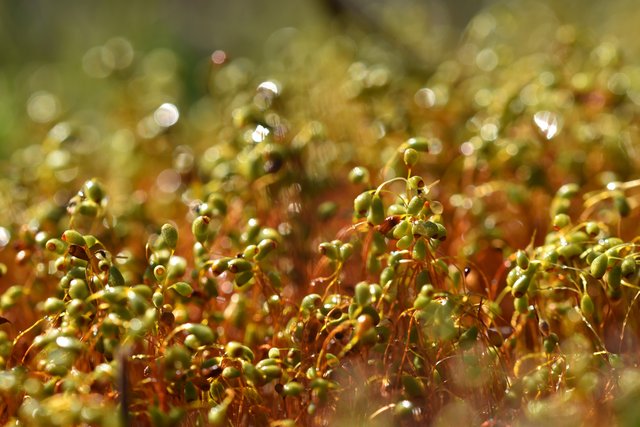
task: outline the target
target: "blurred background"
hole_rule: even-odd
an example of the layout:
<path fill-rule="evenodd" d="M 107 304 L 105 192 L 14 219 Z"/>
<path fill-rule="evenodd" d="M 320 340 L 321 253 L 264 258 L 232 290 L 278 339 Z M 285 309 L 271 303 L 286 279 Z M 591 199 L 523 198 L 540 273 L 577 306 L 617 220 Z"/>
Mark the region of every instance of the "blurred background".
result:
<path fill-rule="evenodd" d="M 111 75 L 113 70 L 125 69 L 131 61 L 151 52 L 148 66 L 171 64 L 181 84 L 179 98 L 188 105 L 203 92 L 202 73 L 213 51 L 222 50 L 231 57 L 246 57 L 258 63 L 275 52 L 265 48 L 276 29 L 292 28 L 321 37 L 341 31 L 365 34 L 385 40 L 390 48 L 399 51 L 409 66 L 428 73 L 457 46 L 470 19 L 480 10 L 498 3 L 511 4 L 513 8 L 542 7 L 553 10 L 554 19 L 581 20 L 595 31 L 614 34 L 631 34 L 637 13 L 632 0 L 602 2 L 571 0 L 560 2 L 517 1 L 505 2 L 466 0 L 281 0 L 276 2 L 207 0 L 145 0 L 133 2 L 122 0 L 96 3 L 36 0 L 27 2 L 0 2 L 0 145 L 0 159 L 5 158 L 16 147 L 38 142 L 39 133 L 30 131 L 29 126 L 52 124 L 69 112 L 97 107 L 110 89 L 99 80 Z M 104 48 L 120 52 L 117 63 Z M 545 22 L 532 22 L 531 33 Z"/>
<path fill-rule="evenodd" d="M 107 43 L 112 49 L 127 50 L 143 53 L 155 52 L 156 63 L 173 62 L 182 84 L 180 96 L 183 102 L 190 103 L 201 94 L 203 80 L 199 74 L 213 51 L 222 49 L 231 57 L 245 57 L 258 62 L 265 59 L 265 43 L 276 30 L 289 27 L 318 34 L 353 29 L 399 39 L 404 47 L 416 45 L 416 40 L 435 29 L 461 31 L 469 18 L 485 3 L 473 0 L 460 0 L 443 2 L 410 0 L 381 1 L 345 0 L 282 0 L 274 3 L 258 0 L 230 1 L 218 0 L 194 0 L 187 2 L 176 0 L 146 0 L 131 2 L 127 0 L 93 3 L 65 0 L 54 2 L 37 0 L 28 2 L 0 2 L 0 147 L 0 159 L 5 158 L 17 147 L 40 142 L 30 126 L 51 123 L 63 118 L 68 112 L 97 107 L 103 100 L 109 88 L 99 81 L 112 73 L 95 62 L 105 62 L 104 51 L 99 49 Z M 402 34 L 388 23 L 409 18 L 422 20 L 421 31 L 408 36 Z M 423 51 L 435 59 L 440 53 Z M 111 64 L 116 68 L 126 68 L 127 64 Z"/>

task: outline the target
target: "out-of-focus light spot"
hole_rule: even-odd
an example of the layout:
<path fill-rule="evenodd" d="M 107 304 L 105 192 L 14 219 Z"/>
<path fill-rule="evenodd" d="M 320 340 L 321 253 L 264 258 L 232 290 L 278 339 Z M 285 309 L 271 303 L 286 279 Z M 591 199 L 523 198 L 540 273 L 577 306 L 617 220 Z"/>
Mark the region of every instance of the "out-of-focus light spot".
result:
<path fill-rule="evenodd" d="M 258 85 L 257 90 L 265 90 L 270 92 L 275 96 L 279 95 L 280 90 L 278 84 L 272 81 L 264 81 Z"/>
<path fill-rule="evenodd" d="M 609 182 L 606 186 L 607 190 L 612 191 L 616 190 L 619 188 L 620 184 L 619 182 L 613 181 L 614 182 Z"/>
<path fill-rule="evenodd" d="M 414 97 L 414 101 L 419 107 L 424 108 L 430 108 L 434 106 L 436 102 L 436 94 L 432 89 L 428 88 L 422 88 L 415 93 Z"/>
<path fill-rule="evenodd" d="M 480 130 L 480 135 L 483 140 L 488 141 L 494 141 L 497 139 L 498 133 L 498 128 L 495 124 L 491 123 L 487 123 L 482 126 Z"/>
<path fill-rule="evenodd" d="M 69 337 L 64 336 L 60 336 L 56 338 L 56 345 L 61 348 L 63 349 L 72 348 L 76 345 L 76 340 Z"/>
<path fill-rule="evenodd" d="M 252 140 L 257 143 L 264 141 L 269 134 L 270 133 L 269 129 L 261 125 L 258 125 L 251 135 Z"/>
<path fill-rule="evenodd" d="M 437 155 L 441 153 L 443 149 L 443 143 L 439 139 L 435 138 L 429 140 L 429 152 L 430 154 Z"/>
<path fill-rule="evenodd" d="M 158 176 L 156 180 L 156 184 L 160 190 L 165 193 L 173 193 L 178 190 L 181 184 L 181 177 L 175 170 L 171 169 L 164 169 Z"/>
<path fill-rule="evenodd" d="M 112 51 L 102 46 L 95 46 L 88 50 L 82 58 L 82 67 L 86 74 L 94 78 L 106 78 L 111 74 L 116 64 L 116 60 Z"/>
<path fill-rule="evenodd" d="M 134 57 L 134 50 L 130 42 L 126 39 L 122 37 L 116 37 L 106 42 L 104 48 L 105 49 L 110 52 L 113 58 L 113 68 L 120 70 L 127 68 L 132 64 Z"/>
<path fill-rule="evenodd" d="M 465 156 L 471 156 L 474 152 L 474 147 L 472 143 L 468 141 L 461 144 L 460 149 L 461 153 Z"/>
<path fill-rule="evenodd" d="M 60 107 L 58 99 L 52 94 L 46 91 L 38 91 L 29 98 L 27 102 L 27 112 L 31 120 L 40 123 L 46 123 L 52 121 L 59 113 Z"/>
<path fill-rule="evenodd" d="M 71 156 L 69 152 L 65 150 L 54 150 L 47 155 L 46 160 L 46 164 L 53 169 L 60 169 L 65 167 L 69 164 L 71 160 Z"/>
<path fill-rule="evenodd" d="M 538 79 L 543 85 L 548 87 L 554 84 L 556 80 L 556 78 L 553 73 L 549 72 L 550 71 L 546 71 L 541 73 L 540 74 L 538 78 Z"/>
<path fill-rule="evenodd" d="M 168 103 L 163 103 L 153 114 L 153 118 L 158 125 L 162 127 L 168 127 L 172 126 L 176 124 L 180 116 L 178 108 L 174 104 Z"/>
<path fill-rule="evenodd" d="M 489 106 L 493 98 L 493 96 L 492 91 L 486 88 L 481 88 L 483 89 L 478 90 L 475 95 L 474 97 L 474 101 L 480 108 Z"/>
<path fill-rule="evenodd" d="M 11 236 L 9 230 L 4 227 L 0 227 L 0 248 L 4 248 L 9 243 Z"/>
<path fill-rule="evenodd" d="M 518 154 L 519 150 L 519 148 L 517 144 L 513 143 L 509 143 L 505 148 L 506 153 L 511 156 L 514 156 Z"/>
<path fill-rule="evenodd" d="M 614 73 L 609 79 L 607 83 L 608 89 L 613 93 L 617 95 L 624 95 L 627 91 L 631 83 L 629 78 L 626 74 L 622 73 Z"/>
<path fill-rule="evenodd" d="M 71 127 L 67 122 L 63 122 L 57 124 L 49 131 L 48 136 L 53 139 L 57 141 L 65 141 L 71 134 Z"/>
<path fill-rule="evenodd" d="M 227 57 L 227 53 L 222 50 L 215 50 L 211 55 L 211 60 L 214 64 L 219 65 L 223 64 L 226 61 Z"/>
<path fill-rule="evenodd" d="M 490 49 L 483 49 L 477 54 L 476 59 L 476 63 L 479 68 L 483 71 L 487 72 L 491 71 L 496 68 L 499 62 L 499 58 L 498 57 L 494 50 Z"/>
<path fill-rule="evenodd" d="M 550 140 L 559 133 L 560 129 L 560 122 L 558 117 L 555 113 L 548 111 L 540 111 L 534 114 L 533 120 L 538 129 L 539 129 L 546 139 Z"/>

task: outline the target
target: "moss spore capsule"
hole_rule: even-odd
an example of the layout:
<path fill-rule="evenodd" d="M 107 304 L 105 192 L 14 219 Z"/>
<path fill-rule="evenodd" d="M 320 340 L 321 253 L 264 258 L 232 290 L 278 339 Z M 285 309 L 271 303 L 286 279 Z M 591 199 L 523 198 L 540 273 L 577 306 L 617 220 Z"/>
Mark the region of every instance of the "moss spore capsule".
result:
<path fill-rule="evenodd" d="M 175 226 L 167 223 L 162 226 L 161 231 L 161 235 L 164 241 L 171 250 L 175 250 L 177 245 L 178 237 L 178 232 Z"/>
<path fill-rule="evenodd" d="M 417 151 L 422 152 L 428 152 L 429 150 L 429 144 L 427 139 L 420 137 L 415 137 L 408 139 L 406 142 L 407 147 L 408 147 Z"/>
<path fill-rule="evenodd" d="M 192 224 L 192 232 L 198 242 L 203 243 L 208 239 L 210 218 L 207 216 L 200 216 L 195 218 Z"/>

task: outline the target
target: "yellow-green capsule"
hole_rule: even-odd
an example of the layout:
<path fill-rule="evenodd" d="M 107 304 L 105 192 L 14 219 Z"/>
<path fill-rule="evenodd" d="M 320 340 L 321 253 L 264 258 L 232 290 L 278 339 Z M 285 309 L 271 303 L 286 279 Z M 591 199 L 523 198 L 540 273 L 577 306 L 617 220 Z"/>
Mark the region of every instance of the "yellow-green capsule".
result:
<path fill-rule="evenodd" d="M 228 268 L 229 258 L 220 258 L 213 261 L 212 261 L 211 265 L 211 269 L 214 274 L 219 275 L 226 271 Z"/>
<path fill-rule="evenodd" d="M 185 282 L 178 282 L 168 287 L 178 293 L 180 295 L 184 297 L 188 297 L 192 295 L 193 291 L 193 289 L 189 283 Z"/>
<path fill-rule="evenodd" d="M 331 242 L 324 242 L 319 245 L 319 252 L 323 255 L 332 260 L 336 260 L 338 259 L 340 255 L 339 253 L 339 249 L 336 245 Z"/>
<path fill-rule="evenodd" d="M 101 183 L 96 179 L 94 178 L 85 182 L 83 186 L 83 193 L 90 199 L 96 203 L 100 203 L 105 196 L 105 192 L 103 187 Z"/>
<path fill-rule="evenodd" d="M 406 235 L 398 240 L 396 243 L 396 247 L 400 250 L 404 250 L 408 249 L 411 245 L 414 239 L 415 238 L 411 235 Z"/>
<path fill-rule="evenodd" d="M 592 315 L 594 313 L 595 307 L 593 301 L 589 295 L 589 294 L 585 292 L 582 297 L 580 303 L 580 308 L 583 314 L 588 317 Z"/>
<path fill-rule="evenodd" d="M 412 197 L 407 206 L 407 212 L 408 214 L 413 216 L 418 215 L 423 208 L 425 200 L 421 197 L 416 195 L 416 196 Z"/>
<path fill-rule="evenodd" d="M 216 426 L 223 426 L 227 421 L 227 412 L 228 404 L 222 403 L 211 408 L 208 414 L 208 420 L 211 425 Z"/>
<path fill-rule="evenodd" d="M 358 184 L 367 183 L 369 180 L 369 171 L 365 168 L 360 166 L 356 166 L 349 172 L 348 177 L 350 181 L 354 184 Z"/>
<path fill-rule="evenodd" d="M 514 307 L 517 312 L 521 314 L 526 314 L 528 313 L 528 309 L 529 303 L 527 295 L 526 294 L 521 297 L 517 298 L 514 299 Z"/>
<path fill-rule="evenodd" d="M 407 147 L 408 147 L 417 151 L 422 152 L 428 152 L 429 150 L 429 145 L 428 140 L 422 137 L 415 137 L 408 139 L 406 142 Z"/>
<path fill-rule="evenodd" d="M 250 282 L 254 275 L 252 271 L 248 270 L 250 271 L 243 271 L 236 274 L 234 280 L 235 284 L 239 287 L 243 286 Z"/>
<path fill-rule="evenodd" d="M 607 284 L 612 288 L 620 288 L 622 279 L 622 270 L 620 265 L 614 265 L 608 273 L 607 276 Z"/>
<path fill-rule="evenodd" d="M 560 213 L 555 215 L 552 222 L 555 229 L 560 229 L 570 225 L 571 221 L 570 217 L 566 214 L 564 213 Z"/>
<path fill-rule="evenodd" d="M 358 195 L 354 200 L 354 210 L 359 217 L 365 216 L 371 205 L 372 199 L 371 192 L 367 191 Z"/>
<path fill-rule="evenodd" d="M 45 313 L 49 315 L 60 313 L 65 307 L 65 303 L 61 300 L 57 298 L 53 297 L 49 297 L 45 302 L 43 308 Z"/>
<path fill-rule="evenodd" d="M 241 374 L 240 370 L 236 368 L 231 366 L 228 366 L 223 369 L 222 374 L 221 374 L 224 378 L 229 379 L 237 378 L 241 376 Z"/>
<path fill-rule="evenodd" d="M 355 287 L 354 296 L 354 300 L 359 306 L 363 306 L 368 305 L 371 301 L 371 295 L 370 291 L 369 286 L 366 282 L 359 282 Z"/>
<path fill-rule="evenodd" d="M 608 254 L 604 253 L 595 258 L 592 262 L 590 266 L 590 271 L 592 276 L 598 279 L 602 278 L 607 270 L 609 259 Z"/>
<path fill-rule="evenodd" d="M 59 239 L 53 238 L 51 239 L 50 239 L 46 242 L 45 246 L 47 250 L 55 253 L 60 254 L 64 253 L 68 247 L 67 243 Z"/>
<path fill-rule="evenodd" d="M 259 242 L 257 246 L 259 252 L 255 256 L 255 260 L 261 260 L 274 250 L 277 246 L 277 242 L 275 240 L 267 238 L 269 239 L 264 239 Z"/>
<path fill-rule="evenodd" d="M 215 337 L 213 332 L 210 327 L 197 323 L 188 323 L 183 326 L 184 330 L 190 334 L 195 335 L 198 340 L 203 344 L 211 344 L 215 341 Z"/>
<path fill-rule="evenodd" d="M 514 297 L 519 298 L 525 295 L 529 287 L 531 281 L 531 277 L 525 274 L 519 277 L 515 282 L 512 288 L 512 293 Z"/>
<path fill-rule="evenodd" d="M 403 157 L 404 162 L 408 167 L 412 167 L 413 166 L 417 163 L 419 159 L 419 155 L 417 151 L 412 148 L 408 148 L 404 150 Z"/>
<path fill-rule="evenodd" d="M 85 300 L 90 294 L 90 292 L 86 282 L 84 280 L 75 278 L 71 280 L 69 290 L 69 296 L 73 299 Z"/>
<path fill-rule="evenodd" d="M 614 205 L 620 216 L 624 217 L 628 216 L 631 211 L 631 208 L 629 204 L 627 199 L 623 193 L 615 193 L 613 197 Z"/>
<path fill-rule="evenodd" d="M 369 212 L 367 216 L 367 220 L 370 224 L 375 225 L 381 225 L 385 218 L 384 210 L 384 206 L 381 197 L 376 193 L 371 200 L 371 205 L 369 209 Z"/>
<path fill-rule="evenodd" d="M 353 254 L 354 248 L 352 244 L 350 243 L 344 243 L 339 247 L 340 258 L 342 261 L 346 261 Z"/>
<path fill-rule="evenodd" d="M 411 227 L 410 222 L 405 220 L 404 220 L 400 222 L 393 228 L 392 235 L 395 239 L 399 239 L 407 235 L 410 233 Z"/>
<path fill-rule="evenodd" d="M 412 228 L 412 233 L 414 237 L 421 236 L 429 238 L 437 238 L 439 231 L 438 225 L 431 221 L 426 221 L 418 220 L 413 223 Z"/>
<path fill-rule="evenodd" d="M 177 245 L 178 237 L 178 232 L 175 226 L 171 224 L 167 223 L 162 226 L 161 231 L 161 235 L 164 241 L 171 250 L 175 250 Z"/>
<path fill-rule="evenodd" d="M 195 218 L 192 224 L 192 232 L 198 242 L 203 243 L 207 240 L 209 228 L 210 218 L 206 216 L 200 216 Z"/>
<path fill-rule="evenodd" d="M 77 212 L 82 215 L 90 217 L 94 217 L 98 214 L 99 206 L 97 203 L 91 200 L 83 200 L 78 206 Z"/>
<path fill-rule="evenodd" d="M 290 397 L 297 396 L 301 394 L 304 390 L 304 386 L 301 383 L 292 381 L 285 384 L 283 388 L 283 394 Z"/>
<path fill-rule="evenodd" d="M 408 187 L 414 190 L 423 188 L 425 184 L 423 179 L 419 176 L 413 176 L 408 179 Z"/>
<path fill-rule="evenodd" d="M 267 366 L 262 366 L 258 368 L 258 371 L 263 375 L 264 375 L 267 380 L 270 380 L 278 378 L 282 376 L 282 369 L 280 366 L 274 365 L 265 365 Z"/>
<path fill-rule="evenodd" d="M 419 261 L 423 261 L 426 259 L 427 255 L 427 245 L 424 239 L 420 238 L 415 242 L 412 253 L 412 258 L 415 260 Z"/>
<path fill-rule="evenodd" d="M 63 234 L 62 236 L 62 240 L 67 243 L 70 244 L 81 246 L 85 246 L 86 244 L 84 237 L 81 234 L 74 230 L 66 230 Z"/>
<path fill-rule="evenodd" d="M 636 262 L 634 258 L 632 257 L 627 257 L 622 261 L 621 266 L 621 272 L 623 277 L 628 277 L 632 275 L 636 272 Z"/>
<path fill-rule="evenodd" d="M 233 273 L 237 273 L 245 271 L 250 271 L 254 265 L 252 263 L 242 258 L 232 258 L 228 263 L 228 269 Z"/>
<path fill-rule="evenodd" d="M 522 270 L 526 270 L 528 268 L 529 264 L 529 259 L 525 251 L 521 250 L 518 250 L 516 254 L 516 260 L 517 264 Z"/>

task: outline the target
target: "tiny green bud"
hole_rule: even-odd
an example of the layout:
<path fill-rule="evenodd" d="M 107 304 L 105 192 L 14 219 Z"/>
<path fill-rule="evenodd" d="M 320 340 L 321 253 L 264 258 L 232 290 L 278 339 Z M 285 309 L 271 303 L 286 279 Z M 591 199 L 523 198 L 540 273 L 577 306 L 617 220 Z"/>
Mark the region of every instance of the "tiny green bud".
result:
<path fill-rule="evenodd" d="M 594 259 L 590 266 L 590 271 L 592 276 L 598 279 L 603 277 L 607 269 L 609 258 L 607 254 L 603 253 Z"/>
<path fill-rule="evenodd" d="M 567 214 L 563 213 L 559 213 L 554 216 L 553 221 L 553 226 L 555 229 L 559 229 L 563 228 L 567 226 L 571 223 L 571 219 L 570 218 Z"/>
<path fill-rule="evenodd" d="M 528 268 L 529 264 L 529 259 L 525 251 L 521 250 L 518 250 L 516 254 L 516 260 L 517 264 L 522 270 L 526 270 Z"/>
<path fill-rule="evenodd" d="M 574 183 L 570 183 L 562 186 L 558 189 L 557 194 L 556 192 L 557 197 L 564 198 L 571 198 L 578 194 L 579 189 L 578 185 Z"/>
<path fill-rule="evenodd" d="M 298 382 L 293 382 L 293 381 L 285 384 L 283 388 L 283 395 L 291 397 L 300 395 L 304 390 L 304 386 Z"/>
<path fill-rule="evenodd" d="M 192 295 L 193 291 L 193 289 L 189 283 L 185 282 L 178 282 L 168 287 L 178 293 L 180 295 L 184 297 L 188 297 Z"/>
<path fill-rule="evenodd" d="M 208 232 L 209 230 L 208 226 L 210 222 L 210 218 L 206 216 L 200 216 L 195 218 L 192 224 L 192 232 L 198 242 L 203 243 L 207 240 L 208 236 Z"/>
<path fill-rule="evenodd" d="M 429 146 L 428 142 L 425 138 L 419 137 L 414 137 L 407 140 L 406 143 L 408 147 L 417 151 L 424 152 L 428 152 L 429 150 Z"/>
<path fill-rule="evenodd" d="M 629 256 L 624 259 L 621 264 L 621 272 L 623 277 L 628 277 L 632 275 L 636 272 L 636 262 L 634 258 Z"/>
<path fill-rule="evenodd" d="M 360 282 L 355 286 L 354 297 L 354 301 L 360 306 L 364 306 L 369 304 L 371 300 L 371 294 L 369 289 L 369 285 L 365 282 Z"/>
<path fill-rule="evenodd" d="M 354 184 L 361 184 L 369 182 L 369 173 L 366 168 L 359 166 L 355 166 L 349 173 L 348 177 L 350 181 Z"/>
<path fill-rule="evenodd" d="M 242 258 L 234 258 L 228 261 L 228 267 L 229 271 L 233 273 L 237 273 L 245 271 L 250 271 L 254 265 L 252 263 Z"/>
<path fill-rule="evenodd" d="M 319 252 L 323 255 L 332 260 L 337 260 L 339 257 L 339 250 L 337 246 L 331 242 L 324 242 L 319 245 Z"/>
<path fill-rule="evenodd" d="M 589 295 L 589 294 L 585 292 L 582 297 L 580 303 L 580 308 L 583 314 L 588 317 L 592 315 L 594 313 L 595 307 L 593 301 Z"/>
<path fill-rule="evenodd" d="M 385 218 L 384 210 L 384 206 L 381 197 L 375 193 L 371 200 L 371 205 L 369 209 L 369 212 L 367 216 L 367 221 L 372 225 L 381 225 Z"/>
<path fill-rule="evenodd" d="M 404 162 L 408 167 L 412 167 L 413 166 L 417 163 L 419 159 L 419 155 L 417 151 L 415 149 L 411 148 L 407 148 L 404 152 L 403 157 Z"/>
<path fill-rule="evenodd" d="M 85 246 L 86 244 L 85 240 L 81 234 L 74 230 L 69 229 L 65 231 L 62 236 L 62 240 L 67 243 L 76 245 L 81 246 Z"/>
<path fill-rule="evenodd" d="M 175 226 L 171 224 L 167 223 L 162 226 L 161 231 L 161 235 L 164 241 L 171 250 L 175 250 L 177 244 L 178 238 L 178 232 Z"/>

